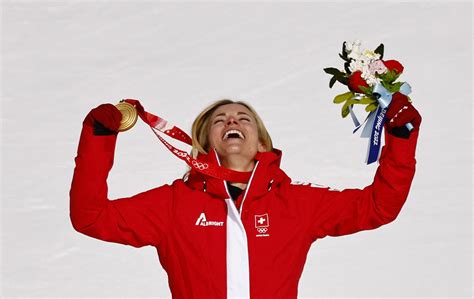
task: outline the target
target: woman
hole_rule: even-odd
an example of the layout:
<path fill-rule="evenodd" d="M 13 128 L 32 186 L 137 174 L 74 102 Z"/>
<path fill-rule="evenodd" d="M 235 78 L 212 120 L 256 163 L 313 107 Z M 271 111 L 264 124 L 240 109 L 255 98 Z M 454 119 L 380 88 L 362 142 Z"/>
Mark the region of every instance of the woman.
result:
<path fill-rule="evenodd" d="M 93 109 L 84 120 L 70 195 L 71 221 L 76 230 L 91 237 L 138 247 L 149 245 L 156 247 L 162 265 L 168 274 L 172 298 L 296 298 L 298 284 L 309 248 L 315 240 L 328 236 L 339 236 L 376 228 L 394 220 L 405 202 L 415 171 L 415 150 L 421 117 L 405 96 L 396 92 L 388 113 L 386 144 L 382 150 L 377 171 L 373 183 L 363 189 L 347 189 L 339 191 L 310 184 L 295 184 L 280 168 L 281 151 L 274 149 L 269 135 L 257 113 L 248 104 L 226 100 L 215 103 L 207 108 L 198 116 L 193 125 L 193 155 L 208 163 L 215 163 L 234 170 L 252 172 L 249 182 L 229 182 L 191 170 L 185 179 L 177 179 L 170 185 L 164 185 L 128 198 L 108 200 L 106 179 L 113 163 L 114 151 L 121 114 L 112 104 L 105 104 Z M 415 129 L 409 133 L 401 127 L 411 121 Z"/>

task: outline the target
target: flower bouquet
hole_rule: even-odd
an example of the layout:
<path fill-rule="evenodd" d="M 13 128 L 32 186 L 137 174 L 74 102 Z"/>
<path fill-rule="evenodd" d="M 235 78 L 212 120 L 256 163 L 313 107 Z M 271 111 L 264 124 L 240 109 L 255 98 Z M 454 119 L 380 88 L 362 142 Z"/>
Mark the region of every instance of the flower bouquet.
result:
<path fill-rule="evenodd" d="M 344 71 L 330 67 L 323 70 L 332 76 L 329 83 L 331 89 L 337 81 L 347 86 L 350 91 L 335 96 L 333 102 L 337 104 L 344 103 L 342 107 L 341 114 L 343 118 L 347 117 L 350 113 L 356 127 L 354 133 L 366 122 L 361 137 L 370 138 L 369 147 L 366 162 L 369 164 L 378 160 L 380 149 L 380 138 L 385 120 L 385 114 L 390 104 L 392 96 L 395 92 L 399 92 L 407 96 L 411 91 L 411 87 L 405 82 L 396 81 L 403 72 L 404 68 L 402 64 L 396 60 L 383 60 L 384 50 L 384 45 L 380 44 L 374 51 L 366 49 L 362 51 L 360 49 L 360 41 L 353 42 L 344 42 L 342 48 L 342 53 L 338 55 L 344 60 Z M 353 111 L 353 105 L 366 105 L 365 110 L 370 113 L 361 125 Z M 405 125 L 410 130 L 414 127 L 409 123 Z"/>

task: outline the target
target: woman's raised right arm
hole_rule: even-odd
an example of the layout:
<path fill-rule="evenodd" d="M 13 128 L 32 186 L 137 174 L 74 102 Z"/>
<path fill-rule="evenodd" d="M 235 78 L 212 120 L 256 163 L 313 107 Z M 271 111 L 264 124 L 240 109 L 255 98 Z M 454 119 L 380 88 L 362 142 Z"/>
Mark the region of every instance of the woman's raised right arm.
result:
<path fill-rule="evenodd" d="M 70 219 L 75 230 L 84 234 L 101 240 L 129 245 L 136 247 L 141 247 L 147 245 L 157 246 L 167 230 L 172 192 L 171 186 L 165 185 L 130 197 L 113 200 L 108 199 L 107 176 L 113 165 L 115 145 L 116 145 L 118 123 L 120 123 L 120 112 L 111 104 L 104 104 L 92 110 L 84 121 L 79 143 L 77 155 L 75 159 L 75 167 L 70 192 Z"/>

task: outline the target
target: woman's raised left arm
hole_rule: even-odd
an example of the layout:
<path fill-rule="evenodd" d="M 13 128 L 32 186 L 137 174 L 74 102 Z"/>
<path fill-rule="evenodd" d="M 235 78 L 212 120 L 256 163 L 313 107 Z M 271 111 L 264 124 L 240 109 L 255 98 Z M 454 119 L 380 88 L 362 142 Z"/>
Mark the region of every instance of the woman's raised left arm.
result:
<path fill-rule="evenodd" d="M 393 105 L 387 113 L 388 121 L 385 126 L 387 130 L 385 137 L 385 145 L 382 149 L 378 167 L 372 184 L 362 189 L 346 189 L 339 191 L 328 188 L 313 188 L 309 186 L 301 186 L 299 193 L 305 197 L 304 201 L 310 211 L 308 217 L 309 230 L 313 240 L 327 236 L 338 236 L 350 234 L 360 231 L 374 229 L 382 225 L 392 222 L 398 215 L 408 196 L 415 172 L 416 161 L 415 154 L 421 117 L 416 109 L 407 101 L 406 97 L 397 96 Z M 416 128 L 408 134 L 404 133 L 400 134 L 398 126 L 410 121 Z"/>

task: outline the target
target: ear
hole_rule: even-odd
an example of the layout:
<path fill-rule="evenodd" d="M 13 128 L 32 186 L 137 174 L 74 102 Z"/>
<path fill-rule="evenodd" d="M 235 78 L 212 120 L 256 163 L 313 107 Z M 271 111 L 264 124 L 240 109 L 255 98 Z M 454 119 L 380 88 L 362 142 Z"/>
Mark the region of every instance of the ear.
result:
<path fill-rule="evenodd" d="M 267 150 L 265 146 L 259 141 L 257 150 L 259 151 L 257 152 L 266 152 Z"/>

